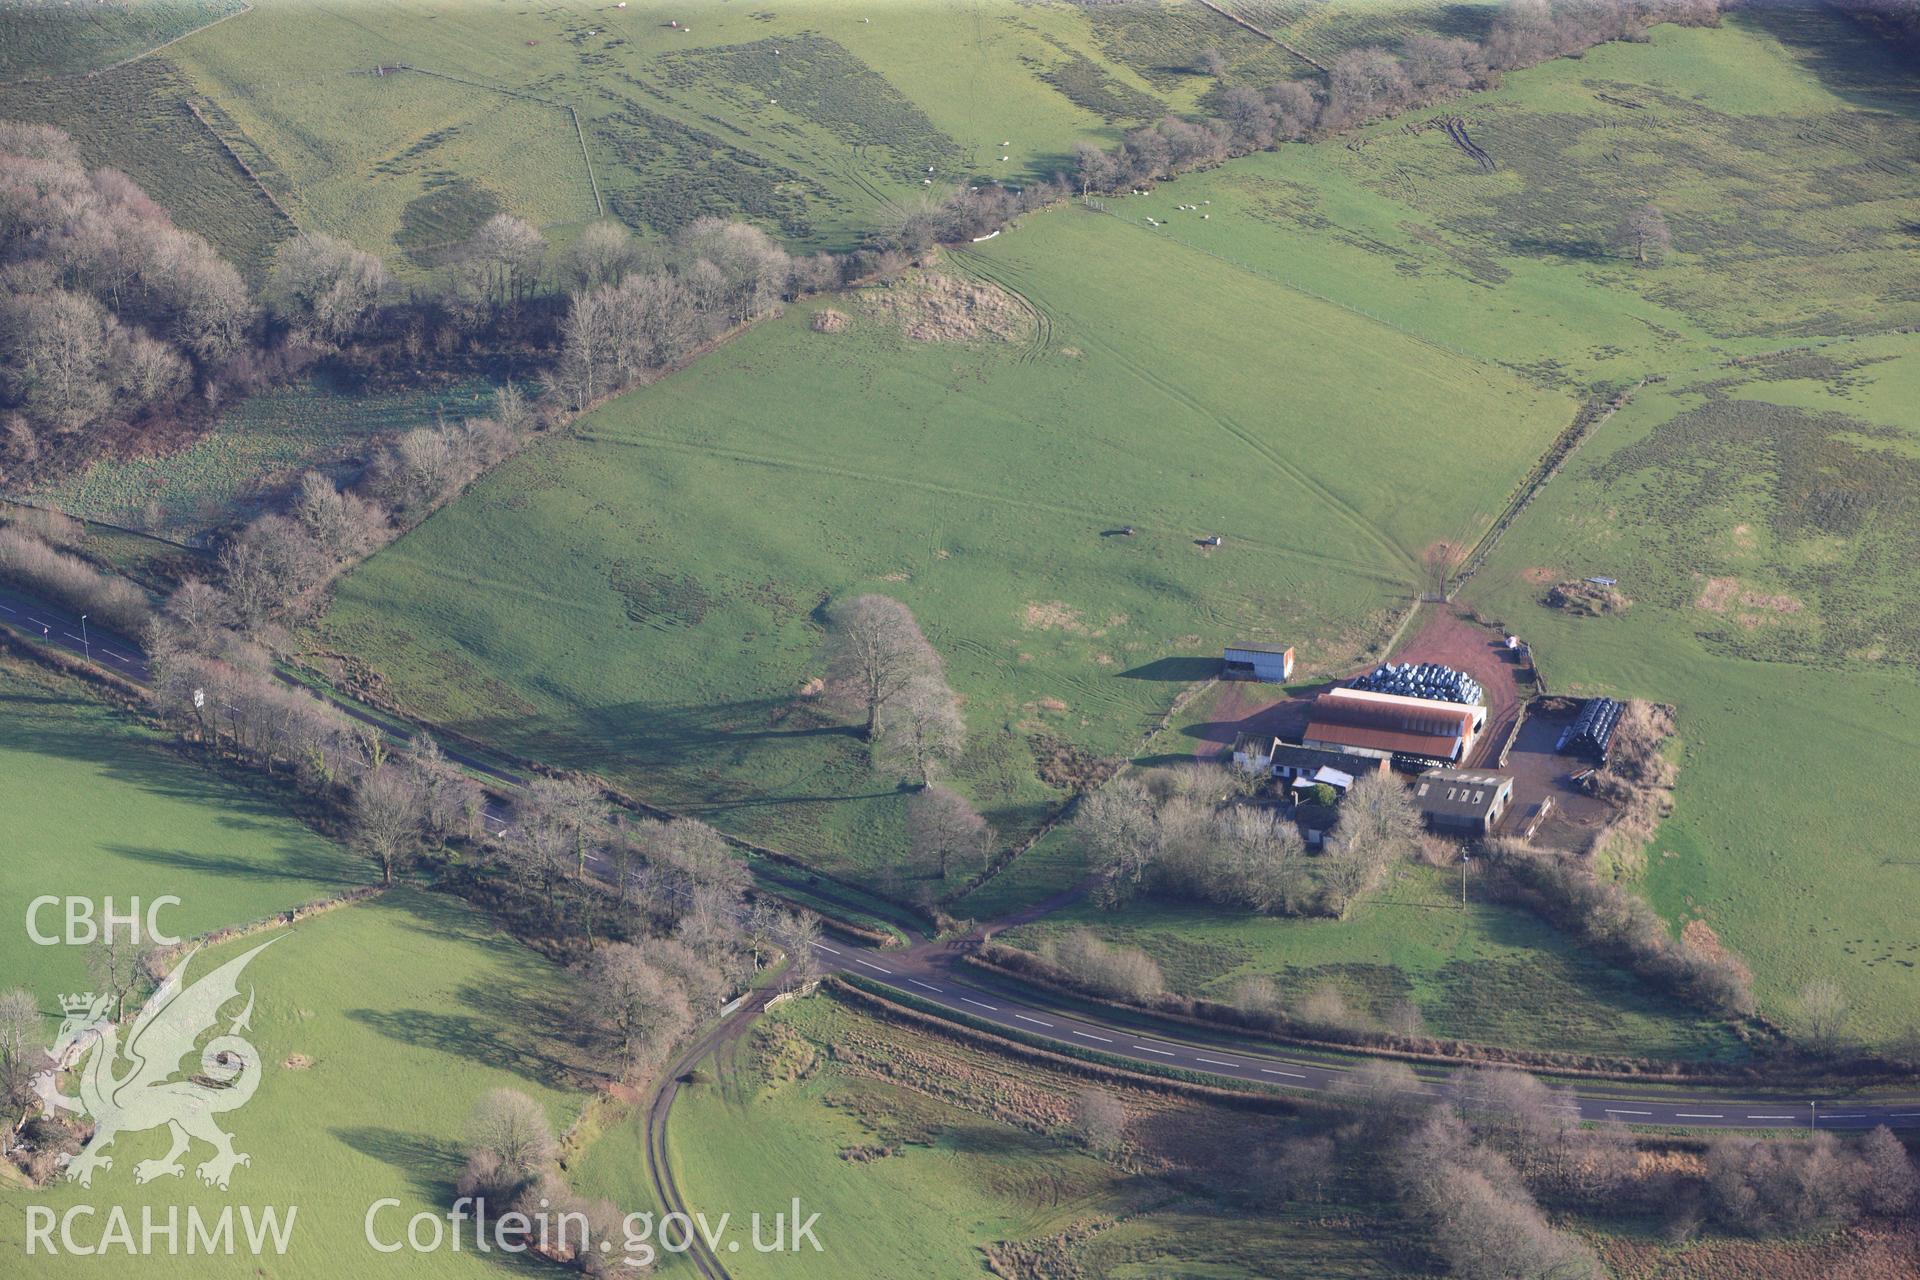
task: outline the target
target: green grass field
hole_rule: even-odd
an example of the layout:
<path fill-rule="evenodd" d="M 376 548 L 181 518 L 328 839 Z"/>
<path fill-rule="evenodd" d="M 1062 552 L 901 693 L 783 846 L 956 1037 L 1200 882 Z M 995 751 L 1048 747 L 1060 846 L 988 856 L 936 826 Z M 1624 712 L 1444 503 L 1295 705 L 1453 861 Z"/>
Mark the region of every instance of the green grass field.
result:
<path fill-rule="evenodd" d="M 40 81 L 94 72 L 138 55 L 246 8 L 242 0 L 117 0 L 84 8 L 15 2 L 0 12 L 0 29 L 6 36 L 0 43 L 0 80 Z"/>
<path fill-rule="evenodd" d="M 212 430 L 186 448 L 172 453 L 101 458 L 56 486 L 25 495 L 76 516 L 144 529 L 171 539 L 199 542 L 214 528 L 250 518 L 305 469 L 338 470 L 347 462 L 366 459 L 379 439 L 445 420 L 484 415 L 490 404 L 491 385 L 475 378 L 442 388 L 359 394 L 318 380 L 248 397 L 226 412 Z"/>
<path fill-rule="evenodd" d="M 887 863 L 900 843 L 899 798 L 865 769 L 858 746 L 792 698 L 814 668 L 816 606 L 843 591 L 890 590 L 914 605 L 965 695 L 976 744 L 960 778 L 1005 831 L 1021 829 L 1053 794 L 1029 769 L 1029 739 L 1061 739 L 1101 755 L 1134 755 L 1146 725 L 1235 633 L 1302 640 L 1309 661 L 1349 658 L 1380 641 L 1435 543 L 1469 544 L 1578 397 L 1651 380 L 1524 517 L 1466 599 L 1536 632 L 1553 679 L 1678 702 L 1689 755 L 1670 841 L 1699 855 L 1655 859 L 1648 890 L 1674 920 L 1699 912 L 1755 965 L 1767 1013 L 1792 1023 L 1791 994 L 1824 963 L 1843 963 L 1871 1034 L 1890 1033 L 1910 998 L 1889 917 L 1903 865 L 1881 828 L 1911 698 L 1911 439 L 1915 360 L 1896 327 L 1919 319 L 1903 212 L 1916 98 L 1882 47 L 1836 16 L 1762 11 L 1539 67 L 1456 106 L 1499 167 L 1485 174 L 1417 113 L 1340 144 L 1285 148 L 1104 205 L 1039 215 L 953 265 L 1013 289 L 1039 317 L 1032 340 L 967 348 L 900 343 L 859 307 L 848 335 L 814 335 L 793 315 L 584 421 L 577 436 L 530 453 L 344 583 L 325 628 L 329 642 L 365 654 L 420 711 L 551 760 L 598 769 L 641 793 L 851 872 Z M 1645 601 L 1624 620 L 1581 624 L 1541 616 L 1525 568 L 1630 574 Z M 964 905 L 985 917 L 1073 880 L 1075 857 L 1055 839 Z M 1676 250 L 1660 267 L 1639 267 L 1606 245 L 1620 212 L 1647 199 L 1670 211 Z M 1814 786 L 1752 776 L 1756 751 L 1819 740 L 1838 776 Z M 1780 727 L 1838 681 L 1859 728 L 1780 737 Z M 1825 919 L 1783 929 L 1799 886 L 1816 881 Z M 1203 557 L 1191 538 L 1223 532 L 1224 553 Z M 1730 456 L 1751 482 L 1728 487 L 1717 464 Z M 1115 523 L 1141 527 L 1136 539 L 1097 538 Z M 1658 1042 L 1641 1023 L 1619 1042 Z M 1700 1046 L 1680 1025 L 1666 1043 Z"/>
<path fill-rule="evenodd" d="M 1029 181 L 1050 175 L 1076 136 L 1109 128 L 1107 116 L 1076 101 L 1095 82 L 1131 103 L 1127 124 L 1156 117 L 1166 105 L 1190 105 L 1209 82 L 1201 79 L 1164 99 L 1128 68 L 1106 61 L 1085 18 L 1072 8 L 1008 4 L 914 9 L 826 0 L 779 12 L 710 10 L 695 15 L 658 0 L 621 10 L 575 2 L 531 10 L 430 2 L 346 11 L 276 0 L 168 52 L 230 123 L 236 149 L 265 158 L 273 187 L 304 225 L 349 237 L 386 254 L 404 272 L 424 265 L 408 226 L 437 223 L 453 187 L 462 206 L 507 208 L 564 234 L 596 208 L 579 141 L 561 102 L 578 109 L 606 210 L 635 226 L 669 231 L 704 213 L 753 215 L 800 244 L 847 246 L 882 213 L 925 197 L 928 165 L 941 185 L 972 173 Z M 402 63 L 419 71 L 373 73 Z"/>
<path fill-rule="evenodd" d="M 211 776 L 105 709 L 26 668 L 0 667 L 0 775 L 4 788 L 8 855 L 0 861 L 0 894 L 13 918 L 0 935 L 0 968 L 10 986 L 28 976 L 51 1009 L 53 993 L 83 989 L 87 981 L 82 947 L 33 945 L 24 928 L 25 904 L 42 895 L 113 898 L 122 912 L 134 896 L 146 902 L 170 893 L 182 901 L 159 917 L 167 931 L 188 937 L 337 894 L 371 878 L 371 866 L 297 823 L 272 803 Z M 42 932 L 60 932 L 60 910 L 52 907 L 41 915 Z"/>
<path fill-rule="evenodd" d="M 1053 1274 L 1184 1275 L 1362 1276 L 1391 1274 L 1383 1255 L 1394 1229 L 1385 1221 L 1343 1231 L 1326 1214 L 1356 1212 L 1305 1203 L 1222 1217 L 1228 1210 L 1205 1194 L 1206 1174 L 1192 1168 L 1194 1135 L 1231 1125 L 1247 1141 L 1250 1124 L 1269 1137 L 1288 1123 L 1133 1095 L 1143 1171 L 1125 1170 L 1090 1157 L 1054 1134 L 1078 1080 L 1029 1065 L 1011 1081 L 1005 1059 L 889 1025 L 821 997 L 774 1011 L 749 1038 L 724 1048 L 705 1067 L 713 1081 L 683 1091 L 673 1111 L 668 1138 L 678 1180 L 690 1206 L 713 1219 L 730 1212 L 743 1247 L 723 1257 L 736 1276 L 978 1276 L 990 1245 L 1022 1245 Z M 625 1203 L 645 1195 L 638 1126 L 609 1131 L 578 1163 L 582 1182 Z M 760 1256 L 745 1241 L 748 1214 L 786 1209 L 797 1193 L 806 1213 L 818 1212 L 821 1251 Z M 894 1153 L 868 1161 L 844 1157 L 845 1149 L 886 1147 Z M 1168 1155 L 1185 1156 L 1183 1176 L 1165 1176 Z M 694 1274 L 685 1259 L 671 1259 L 661 1274 Z"/>
<path fill-rule="evenodd" d="M 577 109 L 604 210 L 637 227 L 668 232 L 705 213 L 750 215 L 805 247 L 850 247 L 871 226 L 959 182 L 985 177 L 1017 183 L 1045 180 L 1066 165 L 1076 138 L 1109 138 L 1170 111 L 1196 112 L 1218 82 L 1191 69 L 1206 48 L 1226 54 L 1229 81 L 1258 84 L 1313 73 L 1306 63 L 1201 5 L 1041 6 L 1013 3 L 902 8 L 860 0 L 813 0 L 792 9 L 686 11 L 663 0 L 643 0 L 624 10 L 577 1 L 528 10 L 429 0 L 337 10 L 289 0 L 264 0 L 250 12 L 181 41 L 154 58 L 148 94 L 131 99 L 112 76 L 89 84 L 101 106 L 74 97 L 54 113 L 107 163 L 126 112 L 232 150 L 303 227 L 345 236 L 384 254 L 406 276 L 430 269 L 437 248 L 495 209 L 510 209 L 563 237 L 596 211 L 594 189 L 567 106 Z M 1322 58 L 1367 40 L 1394 42 L 1415 31 L 1478 34 L 1485 7 L 1426 5 L 1406 10 L 1361 4 L 1247 17 L 1281 24 Z M 268 245 L 218 241 L 220 213 L 190 200 L 191 169 L 162 153 L 126 166 L 190 226 L 256 262 Z M 143 6 L 144 24 L 116 10 L 114 30 L 180 25 L 192 4 Z M 49 59 L 48 23 L 12 16 L 25 63 Z M 36 114 L 31 97 L 0 98 L 10 112 Z M 91 44 L 62 50 L 62 60 L 86 56 Z"/>
<path fill-rule="evenodd" d="M 251 1159 L 225 1192 L 201 1186 L 190 1166 L 182 1180 L 135 1184 L 133 1165 L 165 1152 L 165 1130 L 126 1134 L 110 1150 L 116 1164 L 85 1189 L 63 1181 L 36 1190 L 0 1182 L 0 1252 L 22 1256 L 27 1206 L 125 1208 L 138 1230 L 140 1206 L 193 1206 L 210 1215 L 227 1205 L 298 1207 L 290 1251 L 260 1264 L 269 1275 L 364 1276 L 388 1273 L 395 1263 L 362 1244 L 362 1216 L 377 1197 L 394 1196 L 404 1205 L 382 1224 L 450 1203 L 463 1122 L 474 1100 L 493 1086 L 513 1086 L 542 1101 L 559 1130 L 582 1105 L 582 1062 L 565 1018 L 570 978 L 460 901 L 403 888 L 283 928 L 214 946 L 191 961 L 189 981 L 269 937 L 276 938 L 245 971 L 256 998 L 247 1034 L 262 1058 L 260 1092 L 222 1122 Z M 168 894 L 180 899 L 157 923 L 183 937 L 252 921 L 368 883 L 369 865 L 291 819 L 277 805 L 204 771 L 120 717 L 39 672 L 0 666 L 0 803 L 5 811 L 7 856 L 0 860 L 0 895 L 13 919 L 0 936 L 0 970 L 6 987 L 24 986 L 42 1002 L 52 1039 L 60 994 L 89 989 L 84 946 L 33 945 L 25 929 L 26 904 L 41 895 L 112 898 L 117 911 Z M 35 1274 L 209 1275 L 205 1257 L 168 1256 L 163 1244 L 151 1258 L 35 1257 Z M 408 1274 L 485 1274 L 492 1266 L 470 1252 L 409 1259 Z M 40 914 L 42 931 L 62 931 L 57 908 Z M 77 1229 L 82 1242 L 106 1227 L 98 1216 Z"/>
<path fill-rule="evenodd" d="M 383 1256 L 364 1243 L 363 1220 L 373 1201 L 389 1196 L 402 1202 L 378 1219 L 384 1238 L 396 1239 L 416 1211 L 445 1212 L 463 1161 L 458 1145 L 467 1111 L 491 1087 L 513 1087 L 543 1102 L 557 1130 L 565 1126 L 582 1101 L 568 1086 L 567 1039 L 557 1008 L 564 1000 L 566 977 L 459 902 L 407 889 L 307 920 L 269 945 L 244 971 L 256 999 L 249 1036 L 266 1064 L 258 1093 L 244 1107 L 221 1117 L 238 1149 L 253 1156 L 225 1192 L 200 1185 L 190 1167 L 183 1179 L 134 1184 L 132 1165 L 166 1151 L 165 1131 L 125 1135 L 114 1144 L 115 1168 L 97 1174 L 90 1190 L 63 1181 L 35 1191 L 0 1189 L 0 1248 L 17 1257 L 24 1249 L 25 1206 L 123 1205 L 138 1228 L 140 1206 L 191 1205 L 210 1215 L 229 1205 L 298 1207 L 286 1256 L 267 1255 L 258 1265 L 266 1275 L 327 1277 L 387 1275 L 403 1262 L 406 1275 L 497 1275 L 499 1263 L 470 1250 Z M 137 1260 L 40 1256 L 31 1264 L 38 1275 L 98 1275 L 106 1264 L 120 1274 L 161 1277 L 209 1275 L 207 1259 L 159 1253 Z M 255 936 L 196 956 L 189 974 L 203 973 L 262 940 Z M 78 1230 L 83 1239 L 105 1225 L 98 1217 Z M 230 1264 L 252 1274 L 255 1264 L 244 1257 Z"/>
<path fill-rule="evenodd" d="M 1913 377 L 1911 350 L 1894 361 L 1823 373 L 1829 378 L 1752 379 L 1704 394 L 1677 386 L 1643 398 L 1612 422 L 1521 522 L 1466 593 L 1469 602 L 1525 631 L 1555 688 L 1617 691 L 1676 703 L 1684 749 L 1676 813 L 1654 840 L 1645 887 L 1670 920 L 1702 919 L 1753 966 L 1764 1010 L 1793 1025 L 1797 992 L 1815 977 L 1839 981 L 1856 1008 L 1856 1031 L 1873 1041 L 1909 1027 L 1920 988 L 1920 956 L 1903 921 L 1917 875 L 1906 834 L 1920 818 L 1910 779 L 1920 698 L 1913 679 L 1913 485 L 1900 477 L 1914 465 L 1915 429 L 1898 388 Z M 1573 620 L 1539 604 L 1546 582 L 1595 571 L 1617 576 L 1634 603 L 1624 616 Z M 1872 341 L 1844 349 L 1864 358 L 1888 347 Z"/>
<path fill-rule="evenodd" d="M 1142 900 L 1114 913 L 1083 904 L 998 936 L 1011 945 L 1032 948 L 1072 927 L 1090 926 L 1112 941 L 1142 948 L 1158 962 L 1172 991 L 1230 1002 L 1237 981 L 1254 976 L 1272 977 L 1291 1006 L 1324 987 L 1335 990 L 1360 1017 L 1387 1024 L 1397 1004 L 1411 1002 L 1429 1035 L 1492 1044 L 1561 1051 L 1670 1059 L 1734 1057 L 1741 1051 L 1726 1029 L 1649 990 L 1635 978 L 1576 949 L 1550 926 L 1522 910 L 1473 900 L 1463 909 L 1455 871 L 1409 866 L 1382 894 L 1347 921 L 1263 918 Z"/>
<path fill-rule="evenodd" d="M 1530 458 L 1570 417 L 1572 405 L 1511 375 L 1075 207 L 1040 215 L 957 265 L 1017 290 L 1040 321 L 1024 342 L 910 343 L 864 307 L 846 335 L 812 333 L 800 311 L 760 327 L 684 373 L 618 401 L 514 461 L 341 584 L 323 633 L 389 676 L 391 692 L 428 717 L 555 762 L 598 770 L 651 800 L 806 853 L 841 871 L 887 861 L 904 799 L 867 768 L 860 744 L 793 696 L 817 670 L 820 602 L 857 591 L 893 592 L 915 609 L 965 697 L 974 739 L 960 777 L 1009 836 L 1029 826 L 1054 791 L 1035 777 L 1032 740 L 1057 739 L 1098 755 L 1131 755 L 1152 718 L 1236 635 L 1296 638 L 1317 663 L 1357 653 L 1417 582 L 1428 542 L 1471 540 Z M 1216 531 L 1228 541 L 1217 554 L 1195 544 Z M 1140 527 L 1135 538 L 1101 536 L 1121 523 Z M 1345 460 L 1357 448 L 1377 460 L 1362 470 Z"/>

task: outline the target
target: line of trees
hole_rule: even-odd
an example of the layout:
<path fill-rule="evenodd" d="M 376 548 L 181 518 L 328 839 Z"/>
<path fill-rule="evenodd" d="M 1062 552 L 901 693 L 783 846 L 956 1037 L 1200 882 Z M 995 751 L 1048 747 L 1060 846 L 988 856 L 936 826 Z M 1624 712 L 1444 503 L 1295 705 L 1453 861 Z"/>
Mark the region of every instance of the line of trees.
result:
<path fill-rule="evenodd" d="M 1536 849 L 1521 841 L 1501 839 L 1488 842 L 1485 849 L 1490 866 L 1504 877 L 1506 891 L 1596 951 L 1686 1001 L 1714 1013 L 1731 1016 L 1748 1016 L 1756 1010 L 1749 971 L 1736 957 L 1722 950 L 1710 954 L 1673 937 L 1659 914 L 1640 897 L 1614 883 L 1598 879 L 1576 859 L 1550 851 Z"/>
<path fill-rule="evenodd" d="M 1266 914 L 1326 914 L 1342 919 L 1386 881 L 1395 866 L 1419 851 L 1421 825 L 1405 785 L 1391 775 L 1368 775 L 1356 781 L 1341 804 L 1339 820 L 1320 857 L 1309 857 L 1296 827 L 1266 810 L 1232 803 L 1237 784 L 1225 771 L 1211 766 L 1191 766 L 1122 776 L 1083 800 L 1074 827 L 1099 878 L 1095 898 L 1106 906 L 1119 906 L 1140 891 Z"/>
<path fill-rule="evenodd" d="M 571 291 L 558 360 L 547 378 L 562 400 L 576 411 L 673 367 L 700 346 L 732 328 L 764 316 L 781 302 L 838 287 L 843 280 L 843 260 L 827 253 L 795 258 L 756 226 L 716 217 L 696 219 L 664 246 L 640 245 L 616 222 L 600 222 L 586 229 L 561 257 L 560 274 Z"/>
<path fill-rule="evenodd" d="M 1373 46 L 1351 49 L 1337 58 L 1324 82 L 1312 86 L 1290 79 L 1259 88 L 1236 86 L 1220 91 L 1213 117 L 1196 122 L 1173 116 L 1130 132 L 1111 152 L 1088 142 L 1075 147 L 1075 180 L 1082 194 L 1121 192 L 1285 143 L 1342 133 L 1379 118 L 1435 103 L 1469 90 L 1497 86 L 1501 74 L 1617 40 L 1645 40 L 1647 28 L 1664 21 L 1707 26 L 1718 21 L 1719 0 L 1584 0 L 1580 3 L 1551 4 L 1546 0 L 1508 0 L 1484 43 L 1422 35 L 1409 38 L 1399 53 Z"/>

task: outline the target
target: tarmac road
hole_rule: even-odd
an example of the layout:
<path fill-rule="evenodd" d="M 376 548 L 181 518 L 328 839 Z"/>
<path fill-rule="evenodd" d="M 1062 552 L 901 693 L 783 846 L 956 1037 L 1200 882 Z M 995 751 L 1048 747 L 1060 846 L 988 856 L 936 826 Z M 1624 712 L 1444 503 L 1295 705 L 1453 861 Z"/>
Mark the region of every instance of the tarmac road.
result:
<path fill-rule="evenodd" d="M 999 986 L 974 975 L 960 976 L 966 942 L 918 942 L 906 949 L 887 950 L 816 941 L 824 971 L 862 975 L 967 1018 L 1104 1055 L 1306 1092 L 1328 1091 L 1365 1058 L 1278 1050 L 1249 1051 L 1242 1045 L 1208 1044 L 1204 1032 L 1182 1028 L 1175 1034 L 1149 1034 L 1050 1007 L 1040 994 Z M 1572 1098 L 1581 1119 L 1661 1127 L 1708 1128 L 1800 1128 L 1837 1131 L 1866 1129 L 1882 1123 L 1894 1128 L 1920 1128 L 1920 1099 L 1861 1101 L 1842 1096 L 1784 1098 L 1681 1085 L 1649 1086 L 1597 1081 L 1573 1087 Z M 0 623 L 31 640 L 86 658 L 141 685 L 152 679 L 143 649 L 125 638 L 89 625 L 83 630 L 78 615 L 0 586 Z M 1071 891 L 992 925 L 997 929 L 1036 918 L 1078 896 Z M 1453 1087 L 1442 1071 L 1419 1067 L 1425 1096 L 1446 1097 Z M 490 795 L 486 816 L 498 835 L 511 822 L 509 803 Z M 521 783 L 514 775 L 447 750 L 447 757 L 506 782 Z M 758 1011 L 758 1002 L 750 1002 L 721 1025 Z M 341 710 L 371 724 L 376 721 L 344 704 Z"/>

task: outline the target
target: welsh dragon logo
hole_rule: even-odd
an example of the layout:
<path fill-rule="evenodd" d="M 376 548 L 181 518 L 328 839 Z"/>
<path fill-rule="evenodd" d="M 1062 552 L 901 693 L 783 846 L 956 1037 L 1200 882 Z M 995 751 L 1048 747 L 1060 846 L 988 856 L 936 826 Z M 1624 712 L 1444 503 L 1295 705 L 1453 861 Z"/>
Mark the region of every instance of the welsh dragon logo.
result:
<path fill-rule="evenodd" d="M 239 977 L 249 962 L 277 938 L 256 946 L 187 987 L 184 980 L 198 947 L 186 955 L 136 1014 L 122 1046 L 118 1029 L 107 1015 L 112 997 L 90 994 L 61 997 L 66 1015 L 50 1055 L 56 1065 L 35 1078 L 35 1088 L 48 1115 L 62 1109 L 92 1117 L 96 1127 L 92 1138 L 66 1168 L 66 1177 L 88 1187 L 96 1169 L 112 1169 L 113 1159 L 101 1152 L 121 1135 L 166 1126 L 171 1130 L 171 1148 L 163 1158 L 138 1161 L 134 1168 L 136 1183 L 185 1173 L 180 1160 L 196 1139 L 212 1146 L 215 1153 L 195 1170 L 202 1181 L 225 1190 L 237 1165 L 251 1165 L 250 1155 L 234 1150 L 231 1136 L 214 1121 L 218 1114 L 244 1106 L 258 1088 L 262 1063 L 253 1045 L 239 1033 L 248 1029 L 255 999 L 249 987 L 245 1006 L 222 1033 L 198 1048 L 199 1071 L 183 1077 L 182 1064 L 204 1032 L 216 1027 L 222 1007 L 239 996 Z M 83 1062 L 77 1099 L 58 1091 L 57 1074 Z"/>

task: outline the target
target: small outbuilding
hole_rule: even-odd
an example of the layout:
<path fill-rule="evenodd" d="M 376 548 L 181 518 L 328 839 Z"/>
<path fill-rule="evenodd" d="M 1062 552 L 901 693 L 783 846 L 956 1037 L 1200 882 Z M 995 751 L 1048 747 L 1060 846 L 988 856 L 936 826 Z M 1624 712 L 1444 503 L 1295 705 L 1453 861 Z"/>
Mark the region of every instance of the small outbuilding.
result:
<path fill-rule="evenodd" d="M 1514 777 L 1503 773 L 1435 768 L 1422 773 L 1414 785 L 1413 800 L 1429 827 L 1437 832 L 1452 834 L 1486 835 L 1498 827 L 1512 801 Z"/>
<path fill-rule="evenodd" d="M 1223 655 L 1222 678 L 1282 683 L 1291 677 L 1294 669 L 1294 649 L 1290 647 L 1279 648 L 1267 646 L 1243 645 L 1225 647 Z"/>

